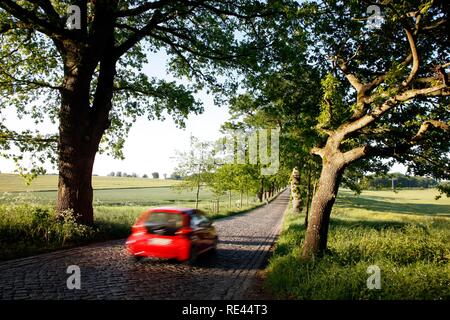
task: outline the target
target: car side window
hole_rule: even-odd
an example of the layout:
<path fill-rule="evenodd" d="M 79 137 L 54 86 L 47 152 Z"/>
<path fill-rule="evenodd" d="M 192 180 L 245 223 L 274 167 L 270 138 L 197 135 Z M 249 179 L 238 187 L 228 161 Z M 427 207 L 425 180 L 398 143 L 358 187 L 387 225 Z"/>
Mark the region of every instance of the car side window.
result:
<path fill-rule="evenodd" d="M 196 214 L 192 214 L 191 217 L 191 227 L 198 227 L 199 222 L 199 218 Z"/>
<path fill-rule="evenodd" d="M 191 227 L 197 227 L 202 223 L 211 221 L 208 218 L 203 215 L 198 213 L 194 213 L 191 217 Z"/>
<path fill-rule="evenodd" d="M 211 221 L 208 217 L 206 213 L 200 210 L 197 210 L 197 213 L 204 219 L 209 222 Z"/>

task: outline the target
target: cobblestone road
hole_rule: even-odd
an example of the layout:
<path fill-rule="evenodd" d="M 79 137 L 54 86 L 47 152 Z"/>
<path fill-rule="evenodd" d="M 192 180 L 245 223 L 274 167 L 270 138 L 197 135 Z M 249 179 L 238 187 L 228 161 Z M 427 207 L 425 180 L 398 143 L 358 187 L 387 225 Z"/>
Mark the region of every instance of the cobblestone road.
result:
<path fill-rule="evenodd" d="M 191 266 L 159 260 L 145 259 L 139 262 L 134 262 L 130 260 L 124 245 L 124 240 L 113 241 L 15 260 L 0 263 L 0 299 L 200 299 L 240 299 L 245 298 L 247 290 L 251 288 L 257 272 L 263 265 L 264 261 L 280 230 L 283 214 L 289 201 L 289 192 L 287 189 L 269 204 L 246 213 L 218 220 L 214 223 L 218 231 L 220 239 L 217 253 L 213 256 L 200 258 L 196 266 Z M 78 265 L 81 271 L 81 289 L 68 290 L 66 283 L 69 276 L 66 272 L 69 265 Z"/>

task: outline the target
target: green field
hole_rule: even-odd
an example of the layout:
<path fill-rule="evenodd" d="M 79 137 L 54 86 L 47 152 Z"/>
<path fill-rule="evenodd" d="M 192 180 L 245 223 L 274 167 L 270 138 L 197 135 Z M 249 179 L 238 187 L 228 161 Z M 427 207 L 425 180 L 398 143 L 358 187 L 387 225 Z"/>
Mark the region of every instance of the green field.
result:
<path fill-rule="evenodd" d="M 5 192 L 18 192 L 41 191 L 50 191 L 57 190 L 58 180 L 58 175 L 47 175 L 39 176 L 28 186 L 23 178 L 16 174 L 0 174 L 0 193 Z M 114 177 L 106 177 L 94 176 L 92 180 L 94 190 L 95 189 L 104 189 L 127 188 L 141 188 L 156 187 L 173 186 L 181 181 L 166 179 L 168 180 L 160 179 L 136 178 Z"/>
<path fill-rule="evenodd" d="M 370 216 L 371 219 L 396 219 L 394 220 L 403 219 L 407 221 L 420 221 L 429 220 L 438 217 L 450 218 L 450 198 L 444 197 L 436 201 L 435 198 L 439 193 L 436 189 L 407 189 L 401 190 L 396 193 L 391 191 L 363 191 L 360 196 L 354 196 L 352 192 L 348 190 L 341 190 L 334 211 L 339 215 L 345 215 L 349 218 L 352 217 L 356 219 L 361 218 L 365 215 L 366 217 Z"/>
<path fill-rule="evenodd" d="M 266 273 L 266 287 L 276 298 L 299 299 L 450 299 L 450 198 L 434 199 L 438 191 L 431 189 L 424 190 L 403 190 L 396 193 L 389 191 L 365 191 L 358 197 L 348 190 L 341 190 L 333 210 L 329 233 L 328 250 L 324 257 L 312 262 L 303 262 L 299 257 L 305 233 L 303 224 L 304 214 L 296 215 L 289 209 L 285 221 L 283 230 Z M 366 285 L 368 275 L 367 268 L 371 265 L 378 265 L 381 271 L 381 290 L 369 290 Z"/>
<path fill-rule="evenodd" d="M 164 187 L 134 188 L 129 187 L 94 190 L 94 206 L 102 205 L 117 206 L 131 206 L 138 205 L 142 206 L 167 205 L 180 205 L 183 203 L 195 202 L 195 192 L 186 190 L 180 191 L 169 186 Z M 57 191 L 31 191 L 27 192 L 12 192 L 0 193 L 0 203 L 19 203 L 51 204 L 56 201 Z M 213 199 L 211 192 L 204 190 L 200 194 L 200 201 L 209 201 Z"/>
<path fill-rule="evenodd" d="M 106 206 L 111 208 L 118 207 L 141 207 L 166 206 L 185 206 L 190 207 L 195 206 L 195 201 L 196 195 L 194 190 L 181 190 L 175 187 L 181 181 L 173 180 L 165 180 L 134 178 L 110 177 L 93 177 L 94 195 L 94 208 Z M 57 176 L 41 176 L 34 180 L 30 186 L 26 186 L 23 179 L 17 175 L 4 174 L 0 174 L 0 204 L 15 204 L 54 205 L 57 195 L 57 191 L 55 183 L 57 183 Z M 202 188 L 200 194 L 200 207 L 205 209 L 212 208 L 212 201 L 217 198 L 207 189 Z M 219 198 L 219 204 L 229 209 L 229 195 L 225 194 Z M 233 192 L 231 202 L 232 209 L 236 209 L 240 200 L 240 196 Z M 254 204 L 256 200 L 254 196 L 248 198 L 248 204 Z M 244 205 L 247 205 L 247 199 L 244 195 Z"/>

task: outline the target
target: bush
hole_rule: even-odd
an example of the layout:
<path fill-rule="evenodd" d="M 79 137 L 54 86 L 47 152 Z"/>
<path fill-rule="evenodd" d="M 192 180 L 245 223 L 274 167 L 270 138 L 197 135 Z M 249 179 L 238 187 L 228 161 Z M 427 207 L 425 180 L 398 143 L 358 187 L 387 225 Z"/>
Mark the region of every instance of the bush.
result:
<path fill-rule="evenodd" d="M 58 221 L 55 225 L 56 229 L 56 233 L 58 237 L 58 242 L 62 247 L 67 242 L 76 242 L 80 240 L 88 240 L 94 237 L 94 230 L 86 225 L 78 224 L 76 221 L 76 217 L 71 209 L 60 213 Z"/>
<path fill-rule="evenodd" d="M 45 240 L 46 244 L 50 242 L 52 235 L 52 230 L 54 227 L 55 222 L 48 209 L 45 209 L 37 207 L 32 212 L 32 219 L 30 233 L 32 234 L 32 238 L 38 240 Z"/>
<path fill-rule="evenodd" d="M 84 225 L 78 224 L 72 210 L 64 211 L 56 218 L 55 212 L 49 208 L 27 205 L 0 205 L 0 260 L 12 257 L 26 255 L 31 252 L 36 253 L 66 246 L 82 243 L 93 239 L 98 231 L 90 227 Z"/>

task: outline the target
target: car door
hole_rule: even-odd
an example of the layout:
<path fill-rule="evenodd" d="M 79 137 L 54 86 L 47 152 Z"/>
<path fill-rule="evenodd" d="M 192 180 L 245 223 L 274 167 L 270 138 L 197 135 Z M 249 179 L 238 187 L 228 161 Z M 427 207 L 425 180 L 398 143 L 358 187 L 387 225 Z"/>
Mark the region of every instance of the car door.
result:
<path fill-rule="evenodd" d="M 212 221 L 207 217 L 205 213 L 199 210 L 197 210 L 197 214 L 200 218 L 200 225 L 202 226 L 203 238 L 205 249 L 209 248 L 214 244 L 216 236 L 215 229 L 213 225 L 212 226 Z"/>
<path fill-rule="evenodd" d="M 205 250 L 206 245 L 206 241 L 205 237 L 206 235 L 206 231 L 204 227 L 204 225 L 202 225 L 202 217 L 195 212 L 191 215 L 191 219 L 192 237 L 191 235 L 192 244 L 197 247 L 198 252 Z"/>

